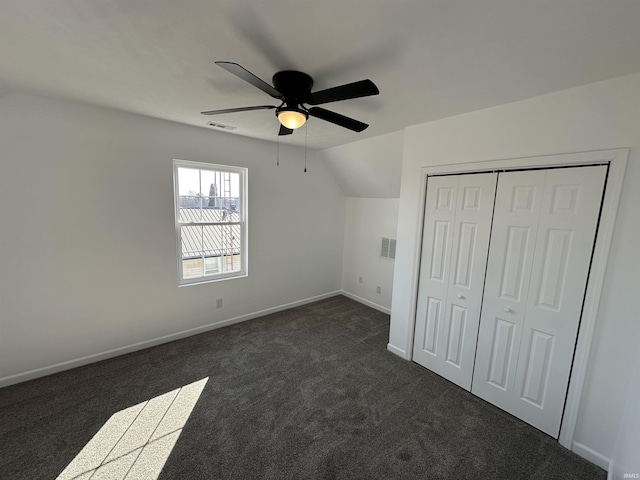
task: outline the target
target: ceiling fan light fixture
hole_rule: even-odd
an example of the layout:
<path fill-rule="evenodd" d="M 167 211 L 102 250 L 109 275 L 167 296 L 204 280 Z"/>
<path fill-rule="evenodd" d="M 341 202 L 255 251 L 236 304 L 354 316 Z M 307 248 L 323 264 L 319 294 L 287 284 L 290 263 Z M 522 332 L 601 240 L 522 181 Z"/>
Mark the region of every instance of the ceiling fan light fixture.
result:
<path fill-rule="evenodd" d="M 277 110 L 277 116 L 281 124 L 285 127 L 291 129 L 296 129 L 301 127 L 306 121 L 308 117 L 307 113 L 301 110 L 289 108 Z"/>

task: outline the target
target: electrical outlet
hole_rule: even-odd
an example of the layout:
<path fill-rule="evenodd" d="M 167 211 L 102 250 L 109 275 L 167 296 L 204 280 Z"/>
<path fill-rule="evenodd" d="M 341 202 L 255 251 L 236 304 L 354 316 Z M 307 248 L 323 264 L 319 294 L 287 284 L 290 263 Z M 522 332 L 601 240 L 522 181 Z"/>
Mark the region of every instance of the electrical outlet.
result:
<path fill-rule="evenodd" d="M 216 308 L 221 308 L 223 306 L 223 302 L 222 298 L 220 298 L 216 300 Z"/>
<path fill-rule="evenodd" d="M 361 274 L 358 278 L 358 283 L 362 284 L 363 282 L 363 277 Z"/>
<path fill-rule="evenodd" d="M 376 293 L 381 294 L 381 287 L 379 284 L 376 288 Z"/>

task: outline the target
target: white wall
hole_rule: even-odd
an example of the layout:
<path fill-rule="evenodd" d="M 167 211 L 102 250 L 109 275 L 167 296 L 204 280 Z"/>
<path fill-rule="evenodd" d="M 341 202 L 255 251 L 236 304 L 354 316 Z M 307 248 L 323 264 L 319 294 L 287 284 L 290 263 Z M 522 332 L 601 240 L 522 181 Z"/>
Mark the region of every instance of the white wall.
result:
<path fill-rule="evenodd" d="M 384 235 L 395 239 L 396 233 L 402 162 L 403 132 L 394 132 L 389 134 L 378 136 L 323 150 L 320 155 L 336 179 L 346 196 L 346 209 L 342 280 L 342 290 L 351 297 L 386 312 L 390 311 L 393 280 L 394 261 L 380 258 L 380 237 Z M 379 284 L 382 288 L 380 294 L 376 293 L 376 288 Z M 359 275 L 363 277 L 363 284 L 358 283 Z"/>
<path fill-rule="evenodd" d="M 0 380 L 6 384 L 26 378 L 23 373 L 339 290 L 341 280 L 344 216 L 344 194 L 315 152 L 310 152 L 309 173 L 303 173 L 303 149 L 282 147 L 280 168 L 275 166 L 275 144 L 120 112 L 12 92 L 0 99 Z M 173 209 L 172 162 L 174 158 L 249 167 L 249 276 L 242 279 L 178 288 Z M 224 308 L 215 309 L 215 298 L 223 298 Z"/>
<path fill-rule="evenodd" d="M 359 300 L 385 312 L 390 313 L 393 280 L 394 259 L 380 258 L 381 236 L 396 238 L 398 199 L 388 198 L 364 198 L 346 197 L 345 229 L 342 274 L 342 290 Z M 376 293 L 377 285 L 381 286 L 381 294 Z M 363 276 L 363 283 L 359 283 L 359 276 Z"/>
<path fill-rule="evenodd" d="M 574 439 L 582 454 L 591 454 L 591 460 L 601 464 L 610 458 L 620 423 L 634 363 L 633 354 L 640 339 L 640 324 L 636 302 L 640 295 L 640 251 L 638 244 L 640 225 L 638 210 L 640 203 L 640 73 L 501 106 L 411 127 L 405 133 L 398 226 L 398 254 L 395 271 L 390 334 L 390 348 L 400 354 L 409 348 L 411 320 L 409 316 L 415 274 L 418 263 L 414 255 L 419 239 L 418 225 L 420 206 L 420 170 L 422 166 L 471 162 L 624 147 L 631 147 L 598 317 L 576 432 Z"/>
<path fill-rule="evenodd" d="M 616 480 L 622 480 L 626 478 L 640 478 L 640 406 L 640 348 L 638 348 L 638 353 L 636 357 L 635 370 L 628 393 L 619 433 L 612 457 L 612 467 L 609 472 L 609 478 Z"/>

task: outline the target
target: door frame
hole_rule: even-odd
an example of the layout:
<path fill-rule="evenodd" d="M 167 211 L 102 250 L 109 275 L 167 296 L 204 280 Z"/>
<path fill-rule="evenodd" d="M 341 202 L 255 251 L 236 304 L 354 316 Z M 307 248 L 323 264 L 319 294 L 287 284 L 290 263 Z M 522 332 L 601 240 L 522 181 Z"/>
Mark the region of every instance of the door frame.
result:
<path fill-rule="evenodd" d="M 609 165 L 599 223 L 587 285 L 567 393 L 558 442 L 565 447 L 571 450 L 585 381 L 589 357 L 596 325 L 598 310 L 622 187 L 629 148 L 616 149 L 482 161 L 477 162 L 426 166 L 421 168 L 420 206 L 417 233 L 413 255 L 419 265 L 422 248 L 422 235 L 427 182 L 429 176 L 470 173 L 481 173 L 493 171 L 503 172 L 515 170 L 560 167 L 571 167 L 604 164 Z M 415 268 L 412 283 L 412 292 L 408 346 L 405 359 L 412 360 L 420 268 Z"/>

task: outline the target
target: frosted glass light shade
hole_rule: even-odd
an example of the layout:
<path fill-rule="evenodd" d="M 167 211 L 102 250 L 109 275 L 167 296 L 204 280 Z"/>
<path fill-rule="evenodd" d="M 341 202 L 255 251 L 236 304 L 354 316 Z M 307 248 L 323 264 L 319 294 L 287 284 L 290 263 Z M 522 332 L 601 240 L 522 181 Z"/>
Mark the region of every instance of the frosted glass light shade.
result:
<path fill-rule="evenodd" d="M 293 110 L 281 110 L 278 114 L 278 118 L 281 124 L 287 128 L 292 129 L 296 129 L 302 126 L 307 121 L 307 116 L 303 113 L 299 111 Z"/>

